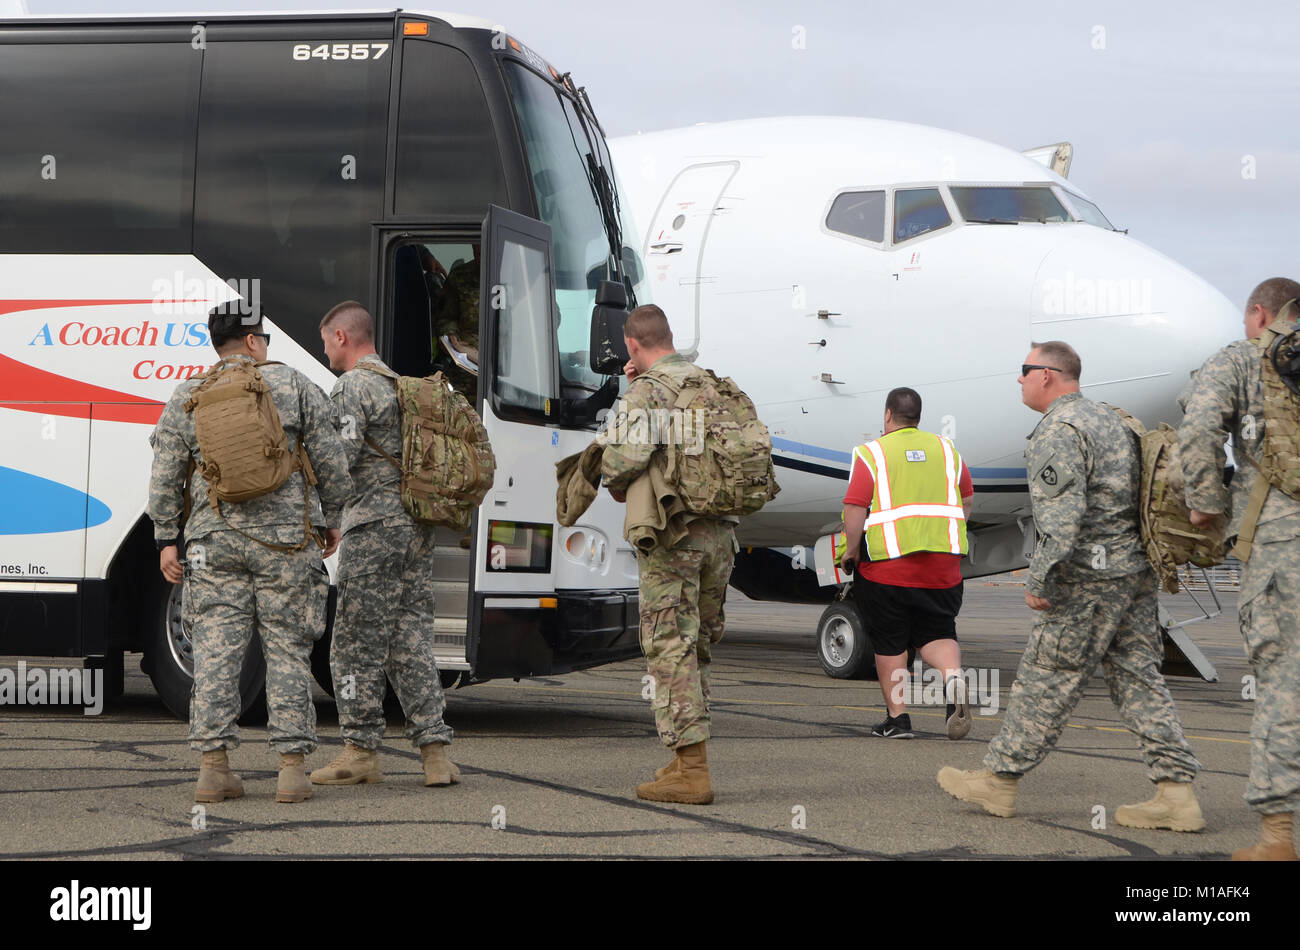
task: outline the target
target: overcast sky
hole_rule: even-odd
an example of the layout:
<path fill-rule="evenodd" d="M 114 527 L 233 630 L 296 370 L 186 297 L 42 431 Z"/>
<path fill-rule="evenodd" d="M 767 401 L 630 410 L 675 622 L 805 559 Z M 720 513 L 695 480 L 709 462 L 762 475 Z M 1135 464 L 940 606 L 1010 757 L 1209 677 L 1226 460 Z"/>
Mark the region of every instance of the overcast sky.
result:
<path fill-rule="evenodd" d="M 1091 0 L 1018 0 L 988 4 L 748 0 L 744 2 L 488 0 L 451 7 L 500 23 L 587 89 L 610 136 L 715 121 L 777 115 L 824 114 L 887 118 L 947 128 L 1018 149 L 1065 140 L 1076 147 L 1071 179 L 1090 194 L 1113 222 L 1203 276 L 1240 305 L 1256 282 L 1270 276 L 1300 277 L 1300 68 L 1300 10 L 1257 0 L 1139 4 Z M 31 13 L 357 8 L 363 3 L 225 0 L 27 0 Z"/>

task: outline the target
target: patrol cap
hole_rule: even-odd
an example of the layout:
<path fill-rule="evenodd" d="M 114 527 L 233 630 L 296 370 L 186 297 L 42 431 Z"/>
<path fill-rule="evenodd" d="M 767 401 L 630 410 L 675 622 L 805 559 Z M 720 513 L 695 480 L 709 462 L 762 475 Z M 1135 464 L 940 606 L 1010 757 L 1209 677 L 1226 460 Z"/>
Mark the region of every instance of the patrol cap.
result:
<path fill-rule="evenodd" d="M 261 328 L 263 313 L 259 302 L 240 299 L 234 299 L 212 308 L 208 314 L 208 328 L 214 347 L 251 332 L 259 332 Z"/>

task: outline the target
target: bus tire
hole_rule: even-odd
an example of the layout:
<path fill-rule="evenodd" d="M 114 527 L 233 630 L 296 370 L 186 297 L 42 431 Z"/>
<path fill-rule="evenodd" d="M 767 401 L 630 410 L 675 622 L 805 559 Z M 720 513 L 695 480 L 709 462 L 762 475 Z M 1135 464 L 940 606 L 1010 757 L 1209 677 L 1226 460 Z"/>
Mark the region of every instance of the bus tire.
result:
<path fill-rule="evenodd" d="M 155 587 L 148 621 L 150 625 L 144 667 L 164 704 L 173 715 L 182 720 L 188 720 L 193 680 L 193 663 L 190 639 L 181 621 L 181 585 L 160 582 Z M 265 677 L 265 663 L 259 636 L 254 632 L 242 666 L 239 680 L 241 701 L 240 724 L 255 725 L 266 722 Z"/>
<path fill-rule="evenodd" d="M 817 652 L 822 668 L 828 676 L 838 679 L 876 679 L 874 651 L 866 634 L 864 625 L 856 605 L 850 600 L 834 602 L 822 613 L 817 629 Z"/>

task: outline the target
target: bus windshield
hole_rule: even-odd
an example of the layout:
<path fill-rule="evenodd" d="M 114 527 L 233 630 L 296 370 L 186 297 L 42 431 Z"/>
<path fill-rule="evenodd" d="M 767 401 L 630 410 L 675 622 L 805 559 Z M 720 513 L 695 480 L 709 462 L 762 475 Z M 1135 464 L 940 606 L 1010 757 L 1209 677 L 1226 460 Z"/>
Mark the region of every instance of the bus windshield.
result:
<path fill-rule="evenodd" d="M 590 322 L 599 280 L 615 279 L 610 267 L 610 245 L 591 177 L 591 147 L 574 102 L 549 82 L 520 64 L 507 62 L 505 70 L 522 131 L 541 220 L 552 229 L 557 304 L 560 315 L 558 334 L 561 371 L 565 386 L 593 391 L 608 378 L 592 372 L 588 363 Z M 608 159 L 598 154 L 595 161 L 608 167 Z M 589 123 L 594 136 L 600 133 Z"/>

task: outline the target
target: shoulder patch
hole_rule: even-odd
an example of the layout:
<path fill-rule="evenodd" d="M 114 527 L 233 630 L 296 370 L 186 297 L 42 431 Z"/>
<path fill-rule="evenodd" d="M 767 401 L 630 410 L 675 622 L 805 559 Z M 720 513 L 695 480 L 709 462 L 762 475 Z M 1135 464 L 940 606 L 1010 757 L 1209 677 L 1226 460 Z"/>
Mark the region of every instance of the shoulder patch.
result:
<path fill-rule="evenodd" d="M 1049 464 L 1042 469 L 1039 476 L 1044 483 L 1049 486 L 1055 486 L 1058 481 L 1058 477 L 1054 468 Z"/>

